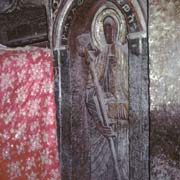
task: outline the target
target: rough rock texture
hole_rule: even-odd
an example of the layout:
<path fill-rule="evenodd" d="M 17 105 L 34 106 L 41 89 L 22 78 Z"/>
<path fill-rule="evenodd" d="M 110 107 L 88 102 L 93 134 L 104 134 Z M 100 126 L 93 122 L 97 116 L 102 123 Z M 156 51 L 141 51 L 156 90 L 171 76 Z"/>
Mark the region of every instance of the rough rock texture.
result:
<path fill-rule="evenodd" d="M 148 75 L 148 67 L 147 44 L 147 40 L 143 38 L 142 42 L 143 46 L 143 52 L 141 55 L 138 51 L 139 48 L 136 49 L 136 53 L 132 51 L 133 49 L 131 49 L 129 59 L 129 111 L 130 131 L 130 135 L 129 133 L 130 139 L 130 180 L 149 180 L 149 166 L 148 162 L 149 154 L 149 141 L 148 143 L 149 137 L 149 101 L 148 96 L 149 98 L 148 89 L 149 82 Z M 133 46 L 133 42 L 131 40 L 130 44 Z"/>
<path fill-rule="evenodd" d="M 180 130 L 179 132 L 180 124 L 179 120 L 180 114 L 180 60 L 179 62 L 180 53 L 179 49 L 180 45 L 180 0 L 172 0 L 168 1 L 164 0 L 150 0 L 149 23 L 149 31 L 150 53 L 150 73 L 151 85 L 150 89 L 151 97 L 151 180 L 180 180 Z"/>

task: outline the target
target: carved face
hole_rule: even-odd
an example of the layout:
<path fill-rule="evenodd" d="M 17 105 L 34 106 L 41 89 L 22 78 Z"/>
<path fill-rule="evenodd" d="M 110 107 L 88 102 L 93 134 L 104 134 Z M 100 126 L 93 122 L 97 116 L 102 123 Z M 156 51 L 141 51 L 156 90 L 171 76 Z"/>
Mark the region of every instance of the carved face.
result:
<path fill-rule="evenodd" d="M 104 20 L 103 25 L 104 33 L 106 42 L 108 43 L 106 44 L 112 44 L 115 40 L 117 36 L 117 29 L 116 24 L 113 18 L 111 17 L 106 17 Z"/>
<path fill-rule="evenodd" d="M 84 57 L 85 57 L 90 43 L 90 35 L 86 33 L 83 34 L 78 36 L 76 39 L 77 53 L 78 51 L 79 56 Z"/>

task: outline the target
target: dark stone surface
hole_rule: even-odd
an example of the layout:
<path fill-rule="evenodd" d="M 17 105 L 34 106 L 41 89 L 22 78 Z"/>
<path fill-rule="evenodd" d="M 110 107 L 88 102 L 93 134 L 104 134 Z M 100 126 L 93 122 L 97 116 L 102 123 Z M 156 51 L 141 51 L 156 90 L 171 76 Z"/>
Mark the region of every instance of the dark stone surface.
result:
<path fill-rule="evenodd" d="M 62 179 L 66 179 L 69 180 L 71 179 L 72 171 L 72 136 L 69 135 L 72 134 L 72 124 L 71 115 L 72 103 L 71 96 L 70 77 L 70 63 L 67 52 L 62 50 L 59 54 L 61 58 L 61 61 L 59 65 L 61 66 L 61 80 L 60 78 L 61 84 L 61 103 L 60 101 L 61 107 L 60 105 L 61 116 L 60 114 L 61 119 L 60 123 L 61 127 L 60 126 L 61 133 L 60 131 L 61 137 L 61 142 L 60 146 L 61 146 L 60 150 L 61 156 L 61 163 Z"/>
<path fill-rule="evenodd" d="M 0 14 L 0 43 L 7 46 L 12 47 L 23 46 L 31 44 L 39 43 L 40 46 L 42 42 L 45 46 L 48 39 L 48 29 L 46 11 L 45 6 L 40 6 L 42 7 L 25 7 L 21 9 L 17 9 L 13 11 L 10 13 L 4 14 Z"/>
<path fill-rule="evenodd" d="M 1 0 L 0 5 L 0 13 L 4 13 L 15 4 L 15 0 Z"/>
<path fill-rule="evenodd" d="M 180 19 L 180 0 L 165 1 L 151 0 L 149 2 L 149 45 L 150 49 L 149 53 L 150 57 L 150 75 L 151 83 L 150 87 L 151 107 L 151 136 L 150 140 L 151 160 L 151 180 L 180 180 L 180 130 L 179 132 L 180 124 L 180 78 L 179 80 L 180 74 L 179 58 L 180 56 L 180 33 L 179 29 Z"/>
<path fill-rule="evenodd" d="M 143 50 L 142 53 L 138 53 L 138 49 L 139 45 L 138 46 L 139 39 L 131 41 L 129 41 L 130 46 L 136 42 L 137 44 L 137 49 L 130 49 L 129 60 L 129 110 L 130 132 L 130 180 L 144 180 L 149 179 L 149 122 L 149 77 L 148 64 L 147 43 L 147 39 L 142 39 Z"/>

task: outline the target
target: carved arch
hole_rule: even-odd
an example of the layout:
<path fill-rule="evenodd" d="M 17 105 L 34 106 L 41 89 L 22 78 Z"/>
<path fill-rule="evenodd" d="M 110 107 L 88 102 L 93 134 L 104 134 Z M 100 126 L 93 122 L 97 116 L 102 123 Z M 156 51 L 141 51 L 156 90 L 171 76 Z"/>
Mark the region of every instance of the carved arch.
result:
<path fill-rule="evenodd" d="M 149 180 L 149 105 L 149 85 L 148 71 L 147 36 L 146 27 L 147 17 L 146 0 L 112 0 L 108 2 L 114 3 L 117 6 L 124 16 L 128 29 L 127 37 L 128 41 L 129 57 L 129 105 L 129 120 L 130 124 L 129 137 L 130 142 L 129 146 L 130 148 L 129 155 L 130 161 L 129 172 L 129 180 Z M 70 77 L 69 43 L 69 29 L 74 28 L 71 26 L 75 13 L 79 7 L 83 9 L 83 5 L 87 2 L 91 2 L 93 0 L 67 0 L 63 8 L 60 6 L 55 19 L 53 35 L 53 44 L 55 59 L 55 66 L 59 71 L 59 75 L 56 80 L 56 91 L 58 95 L 57 100 L 58 113 L 57 116 L 60 125 L 60 146 L 64 145 L 62 149 L 60 148 L 61 155 L 60 160 L 62 164 L 62 178 L 67 179 L 73 179 L 72 175 L 74 172 L 79 170 L 78 165 L 73 171 L 72 164 L 67 160 L 72 158 L 73 154 L 71 147 L 71 138 L 63 138 L 72 132 L 68 125 L 61 121 L 64 116 L 67 120 L 72 116 L 64 112 L 70 107 L 68 105 L 72 103 L 70 98 L 70 101 L 67 95 L 71 96 Z M 97 1 L 93 1 L 97 3 L 93 10 L 95 12 L 104 4 L 109 1 L 105 0 L 101 0 Z M 83 179 L 90 179 L 88 172 L 88 167 L 83 169 L 88 174 L 83 175 Z M 70 141 L 63 145 L 66 140 Z M 78 164 L 74 164 L 75 167 Z"/>
<path fill-rule="evenodd" d="M 145 6 L 144 8 L 143 1 L 141 0 L 137 1 L 121 0 L 113 0 L 115 1 L 110 1 L 117 5 L 124 15 L 126 20 L 126 24 L 128 21 L 128 19 L 133 18 L 134 15 L 137 19 L 137 23 L 136 21 L 138 27 L 136 31 L 134 32 L 129 31 L 130 37 L 132 32 L 132 34 L 139 32 L 143 35 L 141 36 L 145 36 L 146 28 L 146 21 L 147 17 L 146 10 L 144 10 Z M 61 38 L 63 35 L 63 29 L 68 16 L 67 16 L 72 9 L 75 9 L 83 5 L 82 4 L 87 1 L 85 0 L 68 0 L 65 4 L 63 8 L 58 10 L 56 15 L 55 20 L 53 31 L 53 37 L 52 42 L 53 40 L 53 45 L 54 49 L 58 49 L 63 46 L 63 44 L 61 40 Z M 131 12 L 129 16 L 129 9 L 133 11 L 133 13 Z M 136 36 L 137 38 L 137 34 L 135 35 L 133 35 L 133 37 Z M 102 4 L 106 2 L 105 0 Z"/>

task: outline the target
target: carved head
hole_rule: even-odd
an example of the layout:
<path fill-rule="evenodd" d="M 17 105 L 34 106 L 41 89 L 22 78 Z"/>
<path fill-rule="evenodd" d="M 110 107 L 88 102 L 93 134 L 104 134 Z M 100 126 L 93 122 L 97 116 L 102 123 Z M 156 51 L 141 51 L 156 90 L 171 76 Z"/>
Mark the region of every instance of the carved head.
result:
<path fill-rule="evenodd" d="M 117 27 L 116 23 L 112 17 L 109 16 L 105 18 L 103 22 L 103 27 L 104 31 L 105 39 L 107 43 L 107 44 L 111 44 L 116 40 L 117 34 Z"/>
<path fill-rule="evenodd" d="M 84 57 L 85 57 L 87 52 L 86 53 L 89 43 L 90 45 L 90 35 L 87 33 L 86 33 L 79 35 L 76 39 L 76 43 L 77 49 L 79 56 Z"/>

